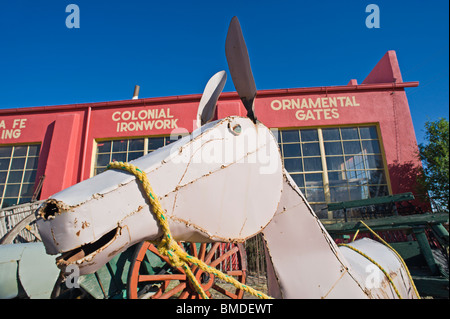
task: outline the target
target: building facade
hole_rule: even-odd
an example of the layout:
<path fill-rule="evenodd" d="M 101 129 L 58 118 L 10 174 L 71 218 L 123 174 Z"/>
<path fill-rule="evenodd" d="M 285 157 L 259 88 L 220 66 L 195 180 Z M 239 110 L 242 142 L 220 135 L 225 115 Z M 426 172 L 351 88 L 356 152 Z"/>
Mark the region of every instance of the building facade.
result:
<path fill-rule="evenodd" d="M 415 192 L 413 180 L 410 173 L 422 165 L 416 156 L 418 149 L 405 89 L 418 86 L 418 82 L 403 82 L 395 52 L 388 51 L 361 84 L 352 79 L 347 85 L 258 91 L 255 107 L 255 112 L 259 120 L 272 130 L 279 143 L 285 166 L 320 218 L 324 220 L 334 220 L 340 217 L 336 212 L 327 212 L 327 203 L 370 198 L 407 192 Z M 31 201 L 33 197 L 44 199 L 61 190 L 101 172 L 111 160 L 129 161 L 152 151 L 196 129 L 195 119 L 201 95 L 191 95 L 55 106 L 36 107 L 0 110 L 0 206 L 5 207 Z M 223 93 L 218 101 L 215 120 L 231 115 L 245 116 L 246 112 L 236 92 Z"/>

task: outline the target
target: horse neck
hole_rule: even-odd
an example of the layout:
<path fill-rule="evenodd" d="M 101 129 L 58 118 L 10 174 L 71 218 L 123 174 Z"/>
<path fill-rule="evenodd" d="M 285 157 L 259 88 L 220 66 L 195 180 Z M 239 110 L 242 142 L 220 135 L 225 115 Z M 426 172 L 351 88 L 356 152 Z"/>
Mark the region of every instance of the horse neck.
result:
<path fill-rule="evenodd" d="M 266 243 L 266 251 L 268 270 L 268 278 L 269 294 L 277 298 L 368 298 L 352 275 L 347 262 L 336 245 L 287 172 L 284 177 L 282 196 L 276 214 L 263 232 Z"/>

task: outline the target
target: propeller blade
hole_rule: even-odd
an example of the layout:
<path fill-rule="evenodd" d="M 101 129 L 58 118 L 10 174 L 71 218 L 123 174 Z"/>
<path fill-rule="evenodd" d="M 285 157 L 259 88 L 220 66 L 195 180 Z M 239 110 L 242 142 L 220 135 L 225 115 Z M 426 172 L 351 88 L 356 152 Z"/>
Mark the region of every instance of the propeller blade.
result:
<path fill-rule="evenodd" d="M 254 122 L 256 122 L 256 118 L 254 114 L 254 102 L 257 92 L 251 68 L 248 52 L 242 32 L 239 21 L 237 17 L 233 17 L 230 23 L 227 35 L 225 47 L 225 51 L 228 64 L 233 83 L 247 111 L 247 116 Z"/>
<path fill-rule="evenodd" d="M 214 116 L 218 99 L 223 89 L 226 82 L 227 76 L 225 71 L 219 71 L 210 78 L 206 85 L 202 96 L 199 105 L 197 113 L 197 127 L 200 127 L 205 124 L 211 121 Z"/>

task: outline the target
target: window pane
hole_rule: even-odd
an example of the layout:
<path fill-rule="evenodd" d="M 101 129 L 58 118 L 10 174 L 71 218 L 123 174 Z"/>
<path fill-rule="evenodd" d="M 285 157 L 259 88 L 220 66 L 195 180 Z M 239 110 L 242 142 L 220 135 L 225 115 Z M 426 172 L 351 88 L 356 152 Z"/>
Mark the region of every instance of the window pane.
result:
<path fill-rule="evenodd" d="M 348 189 L 347 187 L 330 187 L 330 198 L 331 202 L 340 202 L 347 201 L 349 200 L 349 196 Z"/>
<path fill-rule="evenodd" d="M 110 162 L 110 154 L 99 154 L 97 157 L 96 167 L 97 166 L 107 166 Z"/>
<path fill-rule="evenodd" d="M 368 141 L 362 141 L 362 146 L 366 153 L 380 153 L 380 151 L 379 142 L 376 140 L 372 140 Z"/>
<path fill-rule="evenodd" d="M 324 188 L 306 188 L 306 197 L 309 202 L 324 202 L 325 200 Z"/>
<path fill-rule="evenodd" d="M 318 173 L 314 174 L 305 174 L 305 186 L 308 187 L 314 187 L 323 186 L 323 177 L 321 173 Z"/>
<path fill-rule="evenodd" d="M 350 183 L 350 180 L 353 180 L 353 182 L 360 181 L 361 183 L 364 182 L 366 183 L 367 182 L 366 175 L 364 170 L 359 170 L 355 171 L 348 171 L 346 172 L 347 178 L 349 181 Z"/>
<path fill-rule="evenodd" d="M 20 183 L 22 182 L 22 178 L 23 172 L 22 170 L 18 171 L 11 171 L 9 172 L 8 181 L 7 183 Z"/>
<path fill-rule="evenodd" d="M 164 146 L 164 137 L 158 137 L 156 138 L 149 138 L 148 141 L 148 150 L 151 151 L 155 150 L 163 146 Z"/>
<path fill-rule="evenodd" d="M 120 161 L 124 162 L 126 161 L 126 157 L 127 153 L 113 153 L 111 157 L 112 157 L 111 161 Z"/>
<path fill-rule="evenodd" d="M 339 155 L 343 154 L 342 150 L 342 146 L 341 142 L 324 142 L 324 147 L 326 156 L 327 155 Z"/>
<path fill-rule="evenodd" d="M 302 162 L 301 158 L 296 158 L 292 159 L 285 159 L 284 161 L 284 165 L 287 171 L 290 172 L 301 172 L 303 171 Z"/>
<path fill-rule="evenodd" d="M 18 197 L 20 188 L 20 184 L 14 184 L 8 185 L 7 183 L 4 196 L 7 197 Z"/>
<path fill-rule="evenodd" d="M 34 189 L 34 184 L 23 184 L 22 186 L 21 193 L 21 197 L 32 197 Z"/>
<path fill-rule="evenodd" d="M 309 130 L 301 130 L 301 138 L 302 142 L 316 141 L 320 140 L 318 138 L 318 133 L 317 129 L 311 129 Z"/>
<path fill-rule="evenodd" d="M 349 187 L 350 196 L 350 200 L 358 200 L 365 199 L 369 198 L 368 189 L 368 187 L 366 186 L 362 186 L 358 187 Z"/>
<path fill-rule="evenodd" d="M 342 172 L 328 172 L 329 185 L 332 186 L 347 186 L 347 184 L 346 175 L 344 171 L 340 171 Z"/>
<path fill-rule="evenodd" d="M 324 141 L 335 140 L 340 140 L 339 128 L 331 128 L 329 129 L 322 129 L 322 132 Z"/>
<path fill-rule="evenodd" d="M 111 152 L 111 141 L 105 141 L 101 142 L 98 142 L 97 147 L 98 154 L 99 153 L 107 153 Z"/>
<path fill-rule="evenodd" d="M 372 198 L 374 197 L 387 196 L 389 195 L 387 186 L 385 185 L 382 185 L 378 186 L 369 186 L 369 191 L 371 199 Z"/>
<path fill-rule="evenodd" d="M 326 157 L 327 169 L 330 170 L 341 170 L 345 169 L 344 162 L 344 157 L 342 156 L 337 156 L 335 157 Z"/>
<path fill-rule="evenodd" d="M 4 208 L 9 207 L 17 204 L 17 200 L 19 199 L 16 198 L 5 198 L 3 199 L 2 208 Z"/>
<path fill-rule="evenodd" d="M 9 157 L 11 156 L 12 148 L 11 146 L 3 146 L 1 147 L 0 148 L 0 157 Z"/>
<path fill-rule="evenodd" d="M 9 165 L 10 161 L 10 158 L 0 158 L 0 170 L 8 170 Z"/>
<path fill-rule="evenodd" d="M 23 197 L 19 199 L 19 204 L 21 204 L 31 202 L 31 197 Z"/>
<path fill-rule="evenodd" d="M 7 172 L 8 171 L 0 171 L 0 183 L 4 183 L 6 182 Z M 1 193 L 0 191 L 0 195 L 1 197 Z"/>
<path fill-rule="evenodd" d="M 319 143 L 303 143 L 302 146 L 303 156 L 320 156 L 320 150 Z"/>
<path fill-rule="evenodd" d="M 28 157 L 26 164 L 26 169 L 37 169 L 38 165 L 38 157 Z"/>
<path fill-rule="evenodd" d="M 386 178 L 383 170 L 369 170 L 367 172 L 369 183 L 370 184 L 386 184 Z"/>
<path fill-rule="evenodd" d="M 142 151 L 138 152 L 132 152 L 128 153 L 128 161 L 131 161 L 140 157 L 144 155 L 144 152 Z"/>
<path fill-rule="evenodd" d="M 367 155 L 365 156 L 366 162 L 366 168 L 377 169 L 375 168 L 382 169 L 383 167 L 383 161 L 381 156 L 379 155 Z"/>
<path fill-rule="evenodd" d="M 25 170 L 25 173 L 23 178 L 23 182 L 26 183 L 34 183 L 36 179 L 36 170 Z"/>
<path fill-rule="evenodd" d="M 355 156 L 345 156 L 345 158 L 346 168 L 349 170 L 355 170 L 364 169 L 364 165 L 363 156 L 357 155 Z"/>
<path fill-rule="evenodd" d="M 303 174 L 291 174 L 291 176 L 299 188 L 305 187 L 304 186 L 304 178 Z"/>
<path fill-rule="evenodd" d="M 286 157 L 297 157 L 301 156 L 300 145 L 301 144 L 283 144 L 283 156 Z"/>
<path fill-rule="evenodd" d="M 350 140 L 359 139 L 358 133 L 358 129 L 356 128 L 341 128 L 342 139 L 345 140 Z"/>
<path fill-rule="evenodd" d="M 126 152 L 127 150 L 127 140 L 116 140 L 118 141 L 113 141 L 113 147 L 112 151 L 115 152 Z"/>
<path fill-rule="evenodd" d="M 27 150 L 28 146 L 15 146 L 14 149 L 14 153 L 13 155 L 14 157 L 25 156 L 27 155 Z"/>
<path fill-rule="evenodd" d="M 139 151 L 144 150 L 144 139 L 133 139 L 129 140 L 129 151 Z"/>
<path fill-rule="evenodd" d="M 15 169 L 13 170 L 19 169 L 23 169 L 24 167 L 25 162 L 25 158 L 23 157 L 21 158 L 14 158 L 12 159 L 11 168 L 9 169 Z"/>
<path fill-rule="evenodd" d="M 282 131 L 282 139 L 283 143 L 299 142 L 300 141 L 299 136 L 299 131 L 297 130 L 285 130 L 287 131 Z"/>
<path fill-rule="evenodd" d="M 96 169 L 95 167 L 94 174 L 95 175 L 99 174 L 107 169 L 106 168 L 106 167 L 97 167 Z"/>
<path fill-rule="evenodd" d="M 304 163 L 304 171 L 321 171 L 322 169 L 322 165 L 321 158 L 319 157 L 316 157 L 312 158 L 305 158 L 303 159 Z"/>
<path fill-rule="evenodd" d="M 40 145 L 30 145 L 29 148 L 28 152 L 28 156 L 39 156 L 40 149 Z"/>
<path fill-rule="evenodd" d="M 369 127 L 361 127 L 359 128 L 360 130 L 361 139 L 378 139 L 378 136 L 377 131 L 375 126 L 371 126 Z"/>
<path fill-rule="evenodd" d="M 344 152 L 347 154 L 360 154 L 361 152 L 361 145 L 359 141 L 355 141 L 347 142 L 349 141 L 345 141 L 343 142 Z"/>

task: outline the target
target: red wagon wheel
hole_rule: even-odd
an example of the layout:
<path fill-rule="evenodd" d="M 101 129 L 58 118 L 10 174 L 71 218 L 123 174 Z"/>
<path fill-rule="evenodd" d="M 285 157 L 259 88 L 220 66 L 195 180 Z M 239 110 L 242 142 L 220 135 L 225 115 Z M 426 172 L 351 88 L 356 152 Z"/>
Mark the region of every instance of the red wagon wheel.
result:
<path fill-rule="evenodd" d="M 146 298 L 151 299 L 166 299 L 170 298 L 189 299 L 199 299 L 199 295 L 187 277 L 186 273 L 181 267 L 175 268 L 170 265 L 168 259 L 160 254 L 154 245 L 148 242 L 143 242 L 137 248 L 128 274 L 127 295 L 130 299 Z M 245 284 L 247 266 L 245 250 L 242 244 L 218 243 L 179 243 L 189 254 L 201 260 L 210 266 L 220 270 L 227 275 L 232 276 L 240 282 Z M 192 271 L 205 292 L 209 298 L 223 298 L 242 299 L 244 291 L 236 288 L 232 285 L 217 278 L 213 275 L 203 271 L 194 265 L 190 265 Z"/>

